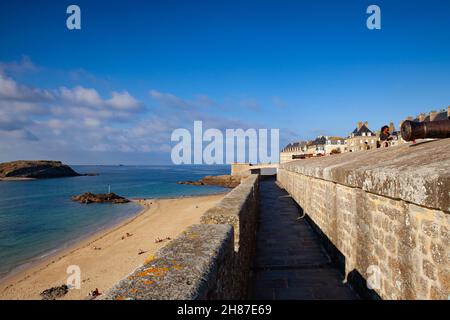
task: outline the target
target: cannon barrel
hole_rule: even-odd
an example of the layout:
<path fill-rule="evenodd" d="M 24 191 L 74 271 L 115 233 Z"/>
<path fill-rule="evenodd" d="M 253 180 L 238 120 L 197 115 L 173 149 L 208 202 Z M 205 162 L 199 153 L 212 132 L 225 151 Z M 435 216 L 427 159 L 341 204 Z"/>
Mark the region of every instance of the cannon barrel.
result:
<path fill-rule="evenodd" d="M 445 120 L 426 122 L 416 122 L 407 120 L 403 122 L 401 128 L 401 132 L 402 138 L 406 141 L 412 141 L 417 139 L 434 138 L 450 138 L 450 120 Z"/>

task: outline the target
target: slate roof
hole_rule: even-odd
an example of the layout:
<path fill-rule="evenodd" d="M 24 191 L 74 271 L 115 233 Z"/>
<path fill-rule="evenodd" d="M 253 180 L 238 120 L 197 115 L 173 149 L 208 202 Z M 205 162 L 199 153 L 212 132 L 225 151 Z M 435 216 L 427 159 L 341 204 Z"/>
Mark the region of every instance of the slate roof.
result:
<path fill-rule="evenodd" d="M 359 128 L 355 128 L 355 130 L 351 133 L 355 136 L 362 136 L 364 132 L 365 133 L 371 133 L 371 135 L 376 135 L 364 124 L 358 129 Z"/>
<path fill-rule="evenodd" d="M 322 145 L 326 144 L 326 137 L 322 136 L 321 136 L 319 137 L 318 137 L 314 140 L 312 141 L 310 145 Z"/>
<path fill-rule="evenodd" d="M 434 120 L 435 121 L 446 120 L 448 119 L 448 115 L 446 110 L 442 110 L 438 112 Z M 424 122 L 429 122 L 430 120 L 430 116 L 431 115 L 427 114 L 424 119 Z M 413 121 L 418 122 L 420 122 L 418 115 Z"/>
<path fill-rule="evenodd" d="M 298 142 L 290 143 L 282 150 L 285 151 L 290 148 L 301 148 L 307 145 L 307 142 L 305 141 L 302 141 Z"/>

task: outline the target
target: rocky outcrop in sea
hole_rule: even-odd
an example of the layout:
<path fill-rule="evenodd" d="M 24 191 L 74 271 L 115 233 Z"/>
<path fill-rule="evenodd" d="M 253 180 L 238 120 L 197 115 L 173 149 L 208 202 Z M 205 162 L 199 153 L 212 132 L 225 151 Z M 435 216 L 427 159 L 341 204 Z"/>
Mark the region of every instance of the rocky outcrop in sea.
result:
<path fill-rule="evenodd" d="M 197 181 L 181 181 L 177 183 L 179 184 L 183 184 L 199 186 L 203 185 L 220 186 L 228 188 L 233 188 L 239 185 L 242 177 L 227 175 L 218 175 L 216 176 L 206 176 L 201 179 Z"/>
<path fill-rule="evenodd" d="M 59 161 L 47 161 L 43 160 L 33 161 L 28 161 L 21 160 L 17 161 L 0 163 L 0 179 L 38 179 L 53 178 L 68 177 L 81 176 L 81 175 L 68 166 Z"/>
<path fill-rule="evenodd" d="M 118 204 L 127 203 L 131 201 L 114 193 L 100 194 L 94 194 L 90 192 L 86 192 L 81 195 L 75 196 L 72 197 L 72 201 L 74 201 L 85 204 L 94 203 L 109 203 Z"/>

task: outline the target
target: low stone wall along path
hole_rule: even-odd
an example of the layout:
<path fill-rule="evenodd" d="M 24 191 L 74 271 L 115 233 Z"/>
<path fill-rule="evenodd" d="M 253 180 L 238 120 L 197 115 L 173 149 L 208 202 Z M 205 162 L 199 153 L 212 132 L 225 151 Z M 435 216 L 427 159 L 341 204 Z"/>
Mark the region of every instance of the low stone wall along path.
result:
<path fill-rule="evenodd" d="M 347 285 L 342 283 L 344 277 L 333 264 L 324 250 L 318 237 L 305 219 L 299 219 L 300 215 L 299 209 L 288 193 L 279 187 L 274 179 L 260 181 L 260 204 L 259 223 L 257 235 L 257 249 L 253 269 L 254 279 L 251 298 L 256 299 L 359 299 L 358 295 Z"/>

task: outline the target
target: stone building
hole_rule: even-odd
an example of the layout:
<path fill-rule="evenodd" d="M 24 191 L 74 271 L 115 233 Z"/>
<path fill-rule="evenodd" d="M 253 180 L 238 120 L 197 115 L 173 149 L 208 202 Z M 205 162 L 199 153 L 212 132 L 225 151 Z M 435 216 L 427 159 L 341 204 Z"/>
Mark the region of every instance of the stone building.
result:
<path fill-rule="evenodd" d="M 430 111 L 428 115 L 424 113 L 418 114 L 415 118 L 411 116 L 407 117 L 406 120 L 408 120 L 418 122 L 424 122 L 437 121 L 450 119 L 450 106 L 446 109 L 448 110 L 442 109 L 439 111 Z M 402 120 L 400 123 L 400 127 L 403 122 Z"/>
<path fill-rule="evenodd" d="M 311 141 L 302 141 L 293 143 L 289 143 L 280 153 L 280 163 L 285 163 L 297 159 L 305 158 L 315 156 L 319 156 L 328 155 L 332 154 L 332 151 L 339 153 L 343 153 L 345 151 L 346 143 L 344 138 L 333 136 L 318 136 L 317 138 Z"/>
<path fill-rule="evenodd" d="M 283 163 L 291 161 L 298 158 L 304 157 L 307 151 L 308 142 L 306 141 L 298 141 L 300 142 L 289 143 L 280 153 L 280 163 Z"/>
<path fill-rule="evenodd" d="M 311 141 L 308 147 L 307 152 L 308 154 L 312 154 L 314 156 L 319 156 L 330 155 L 334 149 L 338 153 L 343 153 L 345 150 L 345 139 L 340 137 L 330 136 L 318 136 L 315 140 Z"/>
<path fill-rule="evenodd" d="M 346 152 L 353 152 L 371 149 L 375 149 L 377 146 L 377 142 L 378 138 L 376 133 L 372 132 L 369 128 L 368 122 L 367 121 L 364 123 L 360 121 L 357 126 L 349 136 L 347 139 Z"/>

